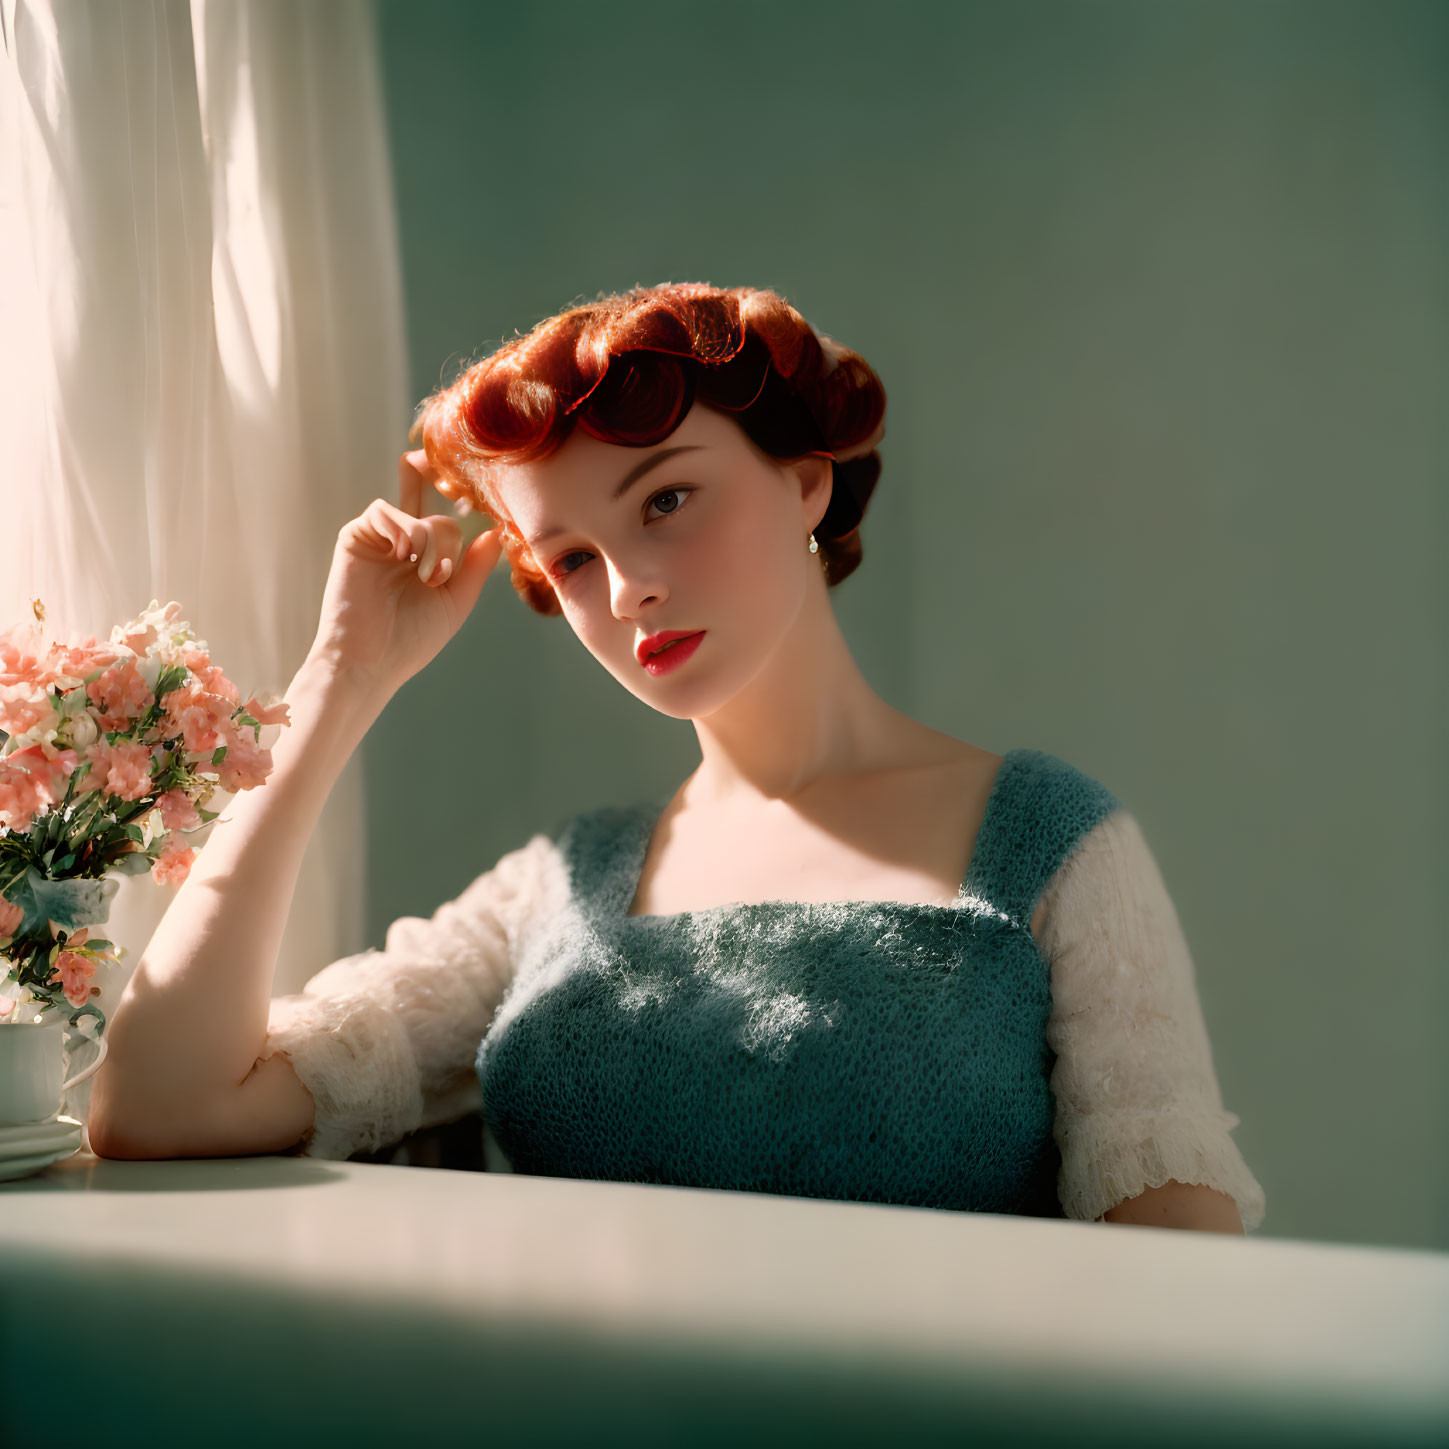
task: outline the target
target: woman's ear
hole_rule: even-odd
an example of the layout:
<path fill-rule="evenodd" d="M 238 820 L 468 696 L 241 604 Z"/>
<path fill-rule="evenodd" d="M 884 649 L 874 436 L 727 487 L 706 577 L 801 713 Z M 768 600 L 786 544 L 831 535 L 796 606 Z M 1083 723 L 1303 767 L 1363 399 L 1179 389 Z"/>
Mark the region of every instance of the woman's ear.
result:
<path fill-rule="evenodd" d="M 833 491 L 833 461 L 831 457 L 811 453 L 789 465 L 795 472 L 800 482 L 803 513 L 807 532 L 813 531 L 826 513 Z"/>

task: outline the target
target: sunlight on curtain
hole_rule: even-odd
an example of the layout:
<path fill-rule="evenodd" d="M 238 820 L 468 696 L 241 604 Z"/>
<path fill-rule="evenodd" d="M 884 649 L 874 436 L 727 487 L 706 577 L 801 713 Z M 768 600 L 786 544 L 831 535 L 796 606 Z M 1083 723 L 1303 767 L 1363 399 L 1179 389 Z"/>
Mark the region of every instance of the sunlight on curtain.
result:
<path fill-rule="evenodd" d="M 32 599 L 42 599 L 53 636 L 108 632 L 150 602 L 175 599 L 241 691 L 285 690 L 314 634 L 337 529 L 377 495 L 391 497 L 410 419 L 398 245 L 373 6 L 349 0 L 297 4 L 164 0 L 148 4 L 0 2 L 5 47 L 0 62 L 0 449 L 0 515 L 5 519 L 0 622 L 30 620 Z M 364 828 L 359 757 L 339 783 L 307 852 L 279 957 L 274 993 L 294 992 L 325 963 L 363 948 Z M 109 1014 L 173 893 L 146 878 L 122 879 L 106 933 L 129 952 L 99 998 Z M 65 1112 L 84 1115 L 90 1082 L 67 1095 Z"/>

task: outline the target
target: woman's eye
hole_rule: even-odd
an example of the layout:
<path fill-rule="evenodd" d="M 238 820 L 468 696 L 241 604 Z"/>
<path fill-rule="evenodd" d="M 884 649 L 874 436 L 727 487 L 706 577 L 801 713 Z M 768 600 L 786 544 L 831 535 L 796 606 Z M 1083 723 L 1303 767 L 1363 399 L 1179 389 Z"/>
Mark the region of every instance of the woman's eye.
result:
<path fill-rule="evenodd" d="M 680 486 L 662 490 L 651 497 L 645 505 L 646 511 L 662 499 L 674 498 L 679 499 L 681 495 L 693 494 L 696 488 Z M 578 557 L 587 559 L 593 556 L 582 551 L 566 554 L 559 562 L 554 574 L 556 578 L 565 577 L 578 571 L 583 565 L 578 565 L 573 568 L 562 567 L 571 559 Z M 656 519 L 668 517 L 678 512 L 684 506 L 682 501 L 676 501 L 673 506 L 664 510 Z"/>
<path fill-rule="evenodd" d="M 662 498 L 677 497 L 682 494 L 692 493 L 695 489 L 684 487 L 664 489 L 652 497 L 646 507 L 656 503 Z M 666 515 L 676 512 L 683 506 L 681 502 L 677 502 L 673 507 L 665 510 Z"/>

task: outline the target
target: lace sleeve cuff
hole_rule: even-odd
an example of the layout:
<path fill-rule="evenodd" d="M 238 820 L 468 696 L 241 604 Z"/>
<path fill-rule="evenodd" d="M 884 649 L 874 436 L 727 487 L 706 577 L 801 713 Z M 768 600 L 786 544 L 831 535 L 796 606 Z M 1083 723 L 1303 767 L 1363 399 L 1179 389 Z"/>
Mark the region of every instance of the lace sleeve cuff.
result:
<path fill-rule="evenodd" d="M 1095 1220 L 1118 1203 L 1171 1180 L 1210 1187 L 1234 1198 L 1246 1232 L 1258 1227 L 1265 1215 L 1266 1197 L 1229 1134 L 1241 1119 L 1224 1109 L 1189 948 L 1163 876 L 1134 816 L 1119 807 L 1083 837 L 1042 892 L 1046 908 L 1039 946 L 1051 969 L 1053 1009 L 1046 1039 L 1057 1056 L 1051 1082 L 1056 1110 L 1054 1133 L 1062 1158 L 1058 1197 L 1068 1217 Z"/>
<path fill-rule="evenodd" d="M 476 1051 L 514 971 L 514 943 L 525 922 L 542 909 L 548 892 L 558 893 L 562 866 L 554 841 L 540 833 L 474 880 L 459 896 L 439 906 L 430 918 L 402 916 L 389 925 L 383 950 L 369 950 L 334 961 L 317 972 L 299 993 L 271 999 L 266 1056 L 283 1050 L 316 1103 L 315 1123 L 299 1154 L 338 1159 L 388 1146 L 420 1128 L 456 1120 L 482 1105 L 482 1090 L 473 1065 Z"/>
<path fill-rule="evenodd" d="M 1058 1140 L 1063 1155 L 1059 1194 L 1067 1217 L 1094 1221 L 1125 1200 L 1170 1181 L 1207 1186 L 1234 1198 L 1246 1233 L 1259 1227 L 1265 1215 L 1265 1194 L 1228 1134 L 1241 1120 L 1232 1113 L 1206 1113 L 1193 1117 L 1168 1117 L 1122 1113 L 1081 1118 L 1066 1122 Z"/>
<path fill-rule="evenodd" d="M 418 1067 L 403 1024 L 394 1013 L 366 997 L 299 994 L 272 999 L 270 1010 L 266 1056 L 282 1050 L 316 1102 L 316 1124 L 303 1143 L 299 1154 L 341 1161 L 360 1151 L 373 1151 L 399 1140 L 420 1125 L 422 1102 Z"/>

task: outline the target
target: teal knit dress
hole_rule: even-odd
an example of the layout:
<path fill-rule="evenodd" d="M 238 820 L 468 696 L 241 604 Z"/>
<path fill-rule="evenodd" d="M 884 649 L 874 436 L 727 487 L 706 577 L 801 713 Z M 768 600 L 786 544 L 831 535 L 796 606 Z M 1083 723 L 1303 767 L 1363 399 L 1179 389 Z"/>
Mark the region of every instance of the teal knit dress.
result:
<path fill-rule="evenodd" d="M 1108 789 L 1052 754 L 1015 748 L 999 768 L 962 888 L 951 906 L 890 902 L 732 904 L 666 916 L 628 916 L 661 802 L 596 810 L 572 818 L 556 838 L 571 880 L 571 907 L 521 942 L 517 972 L 476 1054 L 485 1125 L 516 1172 L 1062 1218 L 1050 1082 L 1055 1055 L 1044 1038 L 1052 1007 L 1050 971 L 1027 928 L 1040 892 L 1080 839 L 1120 803 Z"/>

